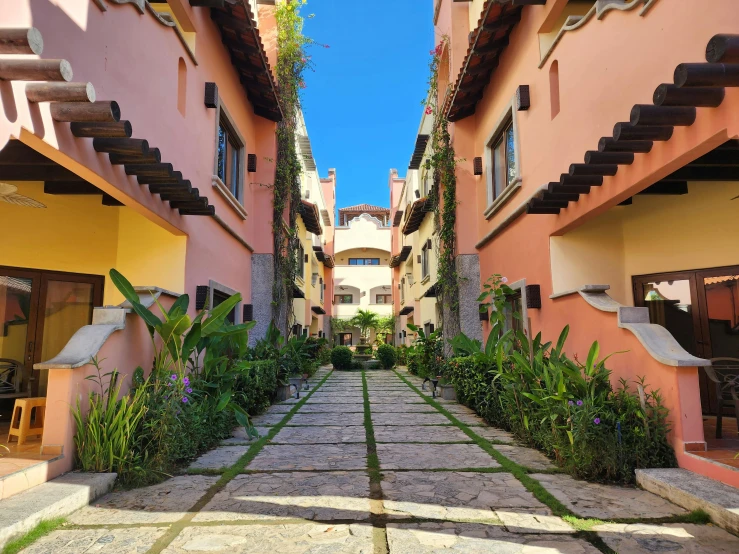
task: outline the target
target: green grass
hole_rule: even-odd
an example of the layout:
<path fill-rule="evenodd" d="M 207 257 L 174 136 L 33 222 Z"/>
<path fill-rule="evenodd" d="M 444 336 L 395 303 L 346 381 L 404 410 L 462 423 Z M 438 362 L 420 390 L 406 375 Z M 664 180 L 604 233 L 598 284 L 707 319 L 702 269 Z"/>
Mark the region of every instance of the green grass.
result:
<path fill-rule="evenodd" d="M 49 534 L 66 523 L 66 518 L 54 518 L 56 519 L 46 520 L 41 522 L 24 535 L 7 543 L 2 550 L 2 554 L 16 554 L 44 536 Z"/>
<path fill-rule="evenodd" d="M 371 410 L 370 406 L 367 380 L 365 372 L 363 370 L 362 375 L 364 414 L 364 424 L 366 435 L 367 450 L 368 454 L 367 459 L 368 471 L 371 483 L 379 483 L 381 480 L 380 465 L 376 450 L 376 443 L 371 415 Z"/>

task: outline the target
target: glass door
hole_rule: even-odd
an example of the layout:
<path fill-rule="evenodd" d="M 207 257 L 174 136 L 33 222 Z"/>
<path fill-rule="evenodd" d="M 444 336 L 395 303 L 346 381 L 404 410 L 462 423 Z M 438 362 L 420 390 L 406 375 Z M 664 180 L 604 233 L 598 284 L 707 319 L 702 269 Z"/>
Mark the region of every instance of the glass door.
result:
<path fill-rule="evenodd" d="M 648 307 L 651 322 L 666 327 L 684 349 L 695 356 L 708 359 L 720 357 L 739 358 L 739 265 L 720 268 L 639 276 L 633 277 L 635 305 Z M 703 412 L 707 414 L 716 414 L 717 406 L 715 387 L 710 385 L 707 377 L 703 371 L 699 371 L 701 399 Z"/>
<path fill-rule="evenodd" d="M 33 364 L 53 358 L 60 352 L 77 330 L 91 323 L 93 308 L 102 305 L 104 277 L 100 276 L 0 267 L 0 321 L 3 325 L 0 331 L 0 359 L 12 360 L 21 363 L 23 375 L 19 383 L 17 378 L 2 373 L 5 365 L 0 365 L 0 398 L 11 393 L 1 390 L 10 386 L 5 381 L 12 382 L 15 389 L 20 386 L 23 396 L 28 396 L 29 387 L 31 396 L 46 396 L 48 370 L 34 371 Z"/>
<path fill-rule="evenodd" d="M 36 272 L 31 272 L 7 268 L 0 268 L 0 341 L 0 398 L 10 399 L 27 396 L 31 381 L 35 350 L 38 300 L 40 288 L 40 275 Z"/>

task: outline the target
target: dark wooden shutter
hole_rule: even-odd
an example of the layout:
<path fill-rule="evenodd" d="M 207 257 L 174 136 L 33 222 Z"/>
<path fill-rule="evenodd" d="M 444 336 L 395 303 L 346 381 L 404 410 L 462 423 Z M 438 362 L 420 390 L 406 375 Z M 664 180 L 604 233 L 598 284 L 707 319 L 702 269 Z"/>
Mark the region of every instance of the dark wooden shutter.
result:
<path fill-rule="evenodd" d="M 204 103 L 207 108 L 218 108 L 218 89 L 216 83 L 212 82 L 205 82 L 205 88 Z"/>

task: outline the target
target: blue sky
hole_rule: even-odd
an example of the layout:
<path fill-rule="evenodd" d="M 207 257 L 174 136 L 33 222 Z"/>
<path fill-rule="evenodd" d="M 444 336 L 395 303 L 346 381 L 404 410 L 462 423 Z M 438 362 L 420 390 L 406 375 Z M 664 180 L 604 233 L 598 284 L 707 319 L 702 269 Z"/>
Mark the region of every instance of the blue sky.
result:
<path fill-rule="evenodd" d="M 432 0 L 377 0 L 370 2 L 351 0 L 308 0 L 302 15 L 316 14 L 314 18 L 307 20 L 304 33 L 316 41 L 329 45 L 328 49 L 314 47 L 310 49 L 316 72 L 307 72 L 303 99 L 303 107 L 313 152 L 321 176 L 325 177 L 329 168 L 337 169 L 337 208 L 365 202 L 387 207 L 390 201 L 387 185 L 389 168 L 397 168 L 401 176 L 405 176 L 422 113 L 421 102 L 425 95 L 428 72 L 429 52 L 433 47 Z"/>

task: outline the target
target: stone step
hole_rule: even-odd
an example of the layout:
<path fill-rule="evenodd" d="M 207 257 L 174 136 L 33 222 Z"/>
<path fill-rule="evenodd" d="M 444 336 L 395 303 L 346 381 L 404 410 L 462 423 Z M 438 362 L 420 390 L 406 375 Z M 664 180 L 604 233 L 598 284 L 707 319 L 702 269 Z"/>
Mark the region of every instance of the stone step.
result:
<path fill-rule="evenodd" d="M 0 501 L 0 549 L 9 541 L 28 532 L 42 521 L 66 516 L 90 503 L 111 490 L 116 478 L 116 473 L 69 473 Z"/>
<path fill-rule="evenodd" d="M 739 489 L 685 469 L 676 468 L 672 469 L 636 469 L 636 481 L 644 489 L 663 497 L 688 510 L 701 509 L 710 515 L 715 524 L 735 534 L 739 534 Z"/>

